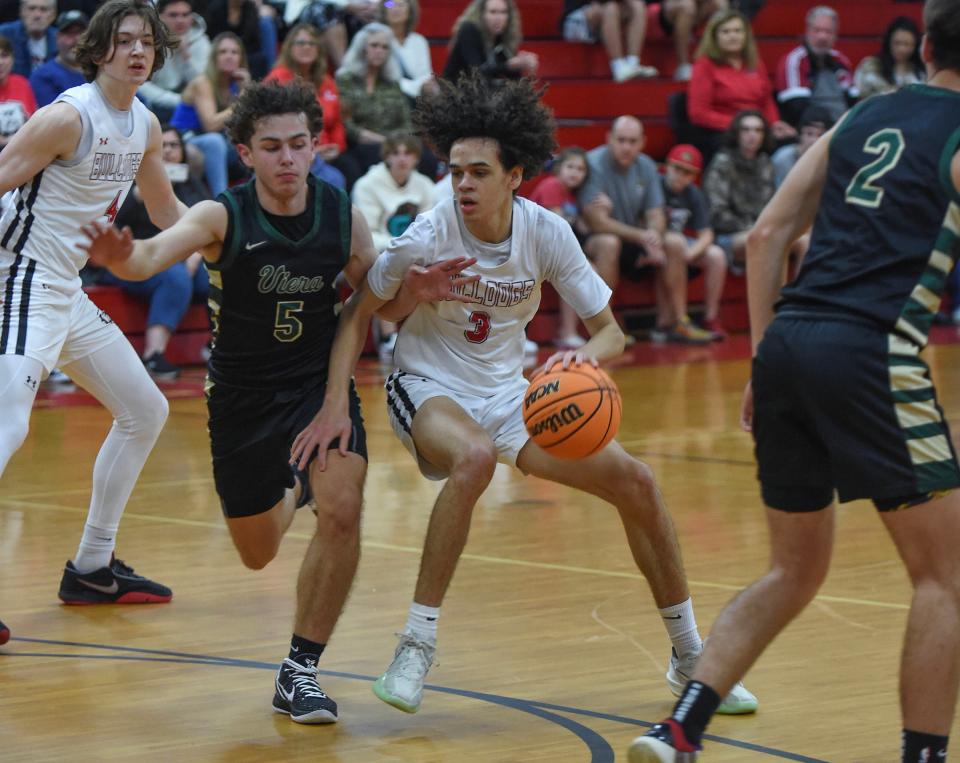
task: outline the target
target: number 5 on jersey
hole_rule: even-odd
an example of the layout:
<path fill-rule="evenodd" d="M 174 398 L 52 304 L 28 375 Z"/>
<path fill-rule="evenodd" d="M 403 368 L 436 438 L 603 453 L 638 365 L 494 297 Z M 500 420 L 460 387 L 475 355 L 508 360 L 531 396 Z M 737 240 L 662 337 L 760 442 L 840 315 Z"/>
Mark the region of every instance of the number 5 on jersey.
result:
<path fill-rule="evenodd" d="M 293 314 L 302 311 L 304 305 L 303 301 L 282 301 L 277 303 L 275 326 L 273 336 L 280 342 L 294 342 L 301 336 L 303 329 L 303 322 Z"/>

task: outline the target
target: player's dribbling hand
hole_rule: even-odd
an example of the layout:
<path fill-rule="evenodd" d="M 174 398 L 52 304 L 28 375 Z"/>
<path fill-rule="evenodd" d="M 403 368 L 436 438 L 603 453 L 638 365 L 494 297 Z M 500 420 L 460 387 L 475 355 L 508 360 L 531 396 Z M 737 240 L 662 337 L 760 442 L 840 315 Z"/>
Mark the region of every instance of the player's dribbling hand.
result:
<path fill-rule="evenodd" d="M 122 230 L 100 220 L 96 220 L 81 227 L 81 231 L 87 237 L 88 243 L 79 243 L 79 248 L 85 251 L 91 263 L 97 266 L 109 268 L 113 264 L 123 262 L 131 256 L 134 246 L 133 236 L 129 226 L 125 226 Z"/>
<path fill-rule="evenodd" d="M 290 463 L 300 469 L 305 469 L 313 454 L 317 453 L 317 463 L 321 472 L 326 470 L 328 447 L 333 440 L 338 440 L 337 449 L 341 456 L 346 457 L 348 444 L 352 433 L 353 424 L 347 411 L 333 411 L 331 406 L 324 405 L 307 427 L 298 434 L 291 447 Z"/>
<path fill-rule="evenodd" d="M 461 276 L 462 271 L 476 263 L 476 258 L 461 256 L 439 261 L 426 266 L 411 265 L 404 277 L 404 285 L 409 293 L 419 302 L 430 302 L 448 300 L 472 302 L 474 298 L 461 292 L 463 287 L 480 279 L 479 275 Z"/>
<path fill-rule="evenodd" d="M 598 360 L 594 357 L 586 354 L 581 350 L 566 350 L 552 354 L 543 365 L 536 369 L 531 376 L 531 380 L 542 374 L 550 371 L 555 365 L 559 364 L 565 370 L 572 366 L 576 367 L 586 363 L 595 367 L 599 367 Z"/>
<path fill-rule="evenodd" d="M 752 432 L 752 423 L 754 411 L 754 401 L 752 387 L 752 380 L 748 380 L 743 396 L 741 408 L 740 423 L 741 428 L 747 432 Z"/>

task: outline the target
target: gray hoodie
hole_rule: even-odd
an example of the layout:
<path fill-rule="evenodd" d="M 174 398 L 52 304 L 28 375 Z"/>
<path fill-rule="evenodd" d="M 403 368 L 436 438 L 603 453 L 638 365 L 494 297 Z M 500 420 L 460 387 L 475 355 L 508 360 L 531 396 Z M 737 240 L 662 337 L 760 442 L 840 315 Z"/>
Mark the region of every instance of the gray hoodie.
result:
<path fill-rule="evenodd" d="M 168 58 L 163 67 L 138 89 L 138 94 L 150 107 L 161 106 L 172 109 L 181 101 L 181 92 L 190 81 L 205 71 L 210 55 L 211 45 L 203 18 L 194 12 L 192 25 L 185 36 L 180 47 Z"/>

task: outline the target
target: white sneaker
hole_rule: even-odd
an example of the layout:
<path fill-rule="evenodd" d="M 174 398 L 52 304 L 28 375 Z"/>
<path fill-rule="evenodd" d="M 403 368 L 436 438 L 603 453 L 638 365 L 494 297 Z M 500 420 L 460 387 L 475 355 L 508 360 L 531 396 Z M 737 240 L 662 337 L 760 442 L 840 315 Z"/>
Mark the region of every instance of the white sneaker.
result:
<path fill-rule="evenodd" d="M 578 349 L 586 344 L 586 340 L 581 336 L 577 334 L 569 334 L 557 338 L 555 345 L 558 349 Z"/>
<path fill-rule="evenodd" d="M 666 680 L 671 691 L 675 696 L 680 697 L 686 685 L 690 680 L 701 651 L 693 651 L 679 657 L 673 648 L 666 676 Z M 742 682 L 738 682 L 723 700 L 717 710 L 718 714 L 730 715 L 747 714 L 755 712 L 758 706 L 758 701 L 755 695 L 745 688 Z"/>
<path fill-rule="evenodd" d="M 398 333 L 394 332 L 380 342 L 378 346 L 378 356 L 381 361 L 388 362 L 392 362 Z"/>
<path fill-rule="evenodd" d="M 392 662 L 383 675 L 374 682 L 373 689 L 374 694 L 383 701 L 407 713 L 416 713 L 421 703 L 424 681 L 435 655 L 435 645 L 420 640 L 408 633 L 402 633 Z"/>
<path fill-rule="evenodd" d="M 688 63 L 684 64 L 678 65 L 674 73 L 674 81 L 681 82 L 687 82 L 691 80 L 692 76 L 692 65 Z"/>

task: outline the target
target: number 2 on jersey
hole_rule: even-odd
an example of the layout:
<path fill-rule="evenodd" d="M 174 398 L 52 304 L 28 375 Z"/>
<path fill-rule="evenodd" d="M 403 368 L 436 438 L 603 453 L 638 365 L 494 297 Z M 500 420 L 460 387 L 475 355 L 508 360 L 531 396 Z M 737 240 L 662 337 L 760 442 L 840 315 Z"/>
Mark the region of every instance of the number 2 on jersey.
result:
<path fill-rule="evenodd" d="M 482 311 L 474 311 L 469 315 L 469 320 L 473 325 L 472 329 L 464 330 L 464 335 L 467 340 L 472 343 L 481 343 L 487 340 L 490 329 L 490 315 Z"/>
<path fill-rule="evenodd" d="M 870 135 L 863 147 L 864 152 L 878 157 L 858 171 L 846 189 L 845 200 L 849 203 L 872 208 L 879 207 L 885 191 L 873 184 L 894 168 L 900 159 L 905 146 L 902 130 L 895 128 L 884 128 Z"/>

